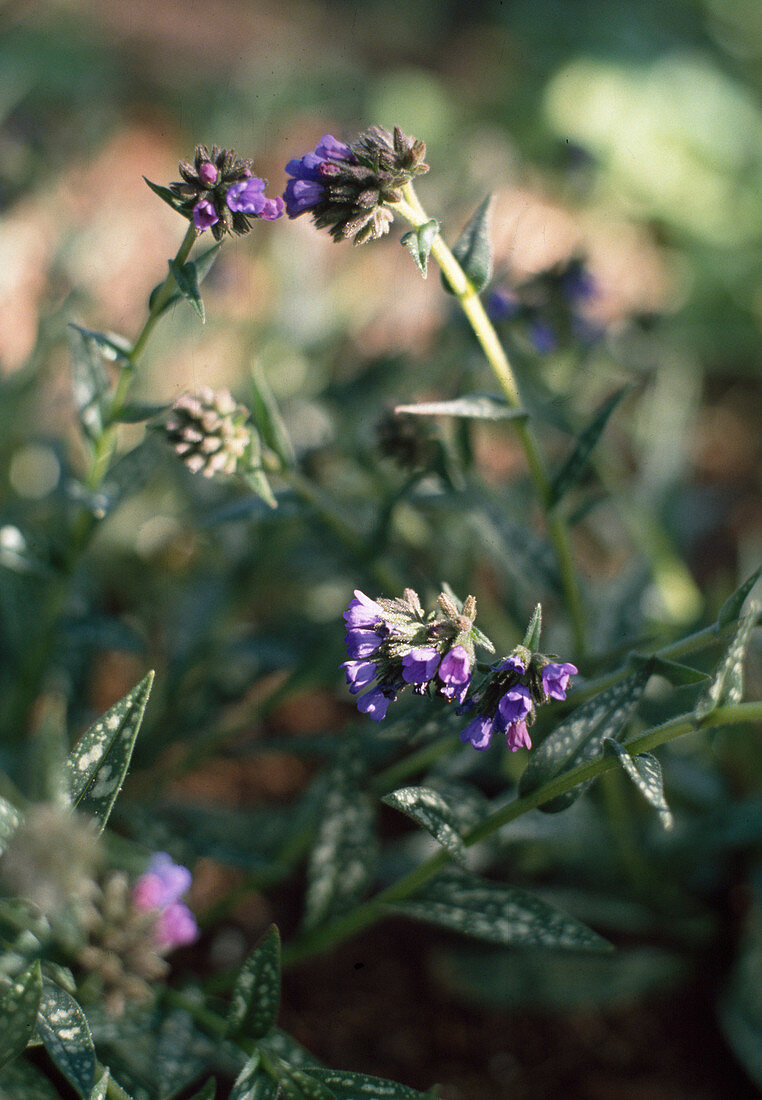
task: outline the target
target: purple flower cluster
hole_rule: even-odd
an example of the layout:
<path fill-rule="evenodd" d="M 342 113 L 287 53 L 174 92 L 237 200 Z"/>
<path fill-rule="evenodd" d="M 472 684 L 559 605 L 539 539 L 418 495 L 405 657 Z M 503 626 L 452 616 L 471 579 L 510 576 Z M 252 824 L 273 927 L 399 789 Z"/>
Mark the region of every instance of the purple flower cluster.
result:
<path fill-rule="evenodd" d="M 479 712 L 459 735 L 462 742 L 470 742 L 475 749 L 484 750 L 488 748 L 495 733 L 505 735 L 508 748 L 514 751 L 520 748 L 532 748 L 528 725 L 533 719 L 536 706 L 550 699 L 565 700 L 569 679 L 578 672 L 574 664 L 546 661 L 537 668 L 531 667 L 537 664 L 537 655 L 531 655 L 527 661 L 526 652 L 521 655 L 515 654 L 508 657 L 493 669 L 492 681 L 483 689 Z"/>
<path fill-rule="evenodd" d="M 264 181 L 256 177 L 251 177 L 236 183 L 232 184 L 225 195 L 225 201 L 230 211 L 268 220 L 275 220 L 281 217 L 284 211 L 284 200 L 279 196 L 273 199 L 267 198 L 264 193 L 266 185 Z M 194 207 L 192 216 L 194 224 L 199 231 L 203 231 L 217 224 L 220 219 L 213 201 L 209 198 L 201 198 Z M 213 166 L 208 162 L 200 167 L 199 175 L 205 166 L 213 170 Z"/>
<path fill-rule="evenodd" d="M 286 211 L 290 219 L 306 212 L 311 211 L 326 198 L 325 182 L 336 173 L 336 164 L 357 164 L 357 160 L 349 146 L 326 133 L 321 139 L 314 151 L 289 161 L 286 166 L 286 173 L 293 178 L 288 181 L 284 193 Z"/>
<path fill-rule="evenodd" d="M 157 914 L 154 930 L 157 946 L 162 950 L 168 950 L 191 943 L 198 937 L 197 923 L 189 908 L 178 899 L 190 888 L 192 877 L 190 871 L 182 865 L 175 864 L 167 853 L 161 852 L 155 854 L 145 873 L 137 880 L 132 893 L 133 904 L 138 911 Z"/>

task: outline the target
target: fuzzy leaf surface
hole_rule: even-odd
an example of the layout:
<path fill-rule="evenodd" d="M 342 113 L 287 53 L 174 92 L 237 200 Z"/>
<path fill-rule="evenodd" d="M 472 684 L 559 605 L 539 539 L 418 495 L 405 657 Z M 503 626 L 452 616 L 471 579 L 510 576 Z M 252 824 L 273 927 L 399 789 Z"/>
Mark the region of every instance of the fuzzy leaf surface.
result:
<path fill-rule="evenodd" d="M 650 675 L 650 664 L 646 663 L 634 671 L 622 681 L 575 709 L 535 750 L 519 782 L 520 795 L 530 794 L 548 781 L 599 755 L 605 738 L 618 740 L 638 705 Z M 589 783 L 582 783 L 540 807 L 544 812 L 558 812 L 566 808 L 586 789 Z"/>
<path fill-rule="evenodd" d="M 412 257 L 424 279 L 427 277 L 427 266 L 432 244 L 439 229 L 439 224 L 435 219 L 431 219 L 422 225 L 404 234 L 400 241 L 402 245 L 407 247 Z"/>
<path fill-rule="evenodd" d="M 154 673 L 150 672 L 129 692 L 84 733 L 70 753 L 67 762 L 73 802 L 78 809 L 96 818 L 103 829 L 125 778 L 151 689 Z"/>
<path fill-rule="evenodd" d="M 20 811 L 8 801 L 0 796 L 0 854 L 2 853 L 21 822 L 23 817 Z"/>
<path fill-rule="evenodd" d="M 264 939 L 249 956 L 240 971 L 233 990 L 231 1004 L 227 1020 L 228 1035 L 257 1039 L 266 1035 L 275 1024 L 280 1002 L 280 939 L 277 927 L 272 924 Z"/>
<path fill-rule="evenodd" d="M 402 414 L 424 416 L 447 416 L 466 419 L 498 420 L 511 419 L 525 419 L 529 416 L 525 410 L 512 407 L 502 398 L 490 395 L 472 394 L 446 401 L 427 402 L 410 405 L 400 405 L 395 407 L 395 414 Z"/>
<path fill-rule="evenodd" d="M 623 745 L 611 739 L 604 739 L 604 750 L 615 755 L 623 769 L 643 796 L 657 811 L 662 826 L 668 830 L 672 828 L 674 823 L 673 816 L 668 806 L 664 795 L 662 769 L 659 760 L 651 754 L 645 753 L 632 757 Z"/>
<path fill-rule="evenodd" d="M 383 797 L 382 801 L 387 805 L 400 811 L 405 814 L 429 832 L 440 845 L 447 850 L 456 862 L 463 867 L 467 866 L 466 849 L 459 831 L 457 818 L 455 813 L 440 792 L 426 787 L 416 787 L 412 786 L 399 789 Z"/>
<path fill-rule="evenodd" d="M 96 1065 L 95 1051 L 88 1023 L 82 1008 L 68 992 L 47 978 L 43 978 L 37 1023 L 38 1032 L 50 1056 L 62 1073 L 81 1097 L 88 1098 L 94 1086 Z"/>
<path fill-rule="evenodd" d="M 177 196 L 168 188 L 154 183 L 144 176 L 144 180 L 151 190 L 174 210 L 179 211 L 182 200 Z"/>
<path fill-rule="evenodd" d="M 721 629 L 738 619 L 744 604 L 747 598 L 762 574 L 762 565 L 723 603 L 718 616 L 718 627 Z"/>
<path fill-rule="evenodd" d="M 108 1088 L 110 1081 L 110 1071 L 107 1069 L 101 1078 L 94 1086 L 89 1096 L 88 1100 L 106 1100 Z"/>
<path fill-rule="evenodd" d="M 444 872 L 416 894 L 391 906 L 394 911 L 450 929 L 471 937 L 505 945 L 537 946 L 569 950 L 596 951 L 610 950 L 610 944 L 581 922 L 521 889 L 504 886 L 453 869 Z"/>
<path fill-rule="evenodd" d="M 280 459 L 286 467 L 293 467 L 295 460 L 293 446 L 273 392 L 263 371 L 255 364 L 251 370 L 252 414 L 254 422 L 264 442 Z"/>
<path fill-rule="evenodd" d="M 492 195 L 490 194 L 482 202 L 469 220 L 452 249 L 453 254 L 458 261 L 469 281 L 477 292 L 481 291 L 492 276 L 492 252 L 490 236 Z M 443 276 L 443 284 L 449 293 L 453 293 L 447 281 Z"/>
<path fill-rule="evenodd" d="M 743 675 L 745 656 L 752 630 L 756 624 L 758 610 L 753 605 L 748 612 L 740 618 L 735 634 L 728 648 L 720 661 L 708 686 L 695 707 L 694 714 L 699 719 L 704 718 L 722 704 L 734 704 L 741 701 L 743 694 Z"/>
<path fill-rule="evenodd" d="M 624 387 L 612 395 L 600 408 L 588 426 L 579 436 L 572 452 L 552 480 L 550 488 L 550 506 L 556 506 L 570 489 L 576 485 L 586 470 L 590 456 L 601 436 L 614 410 L 628 391 L 629 387 Z"/>
<path fill-rule="evenodd" d="M 202 323 L 205 323 L 205 308 L 200 295 L 199 281 L 195 263 L 190 261 L 180 265 L 174 260 L 168 260 L 169 268 L 174 278 L 181 295 L 187 300 L 199 317 Z"/>
<path fill-rule="evenodd" d="M 42 989 L 42 981 L 39 961 L 37 961 L 7 987 L 0 998 L 0 1066 L 4 1066 L 23 1051 L 33 1036 Z"/>

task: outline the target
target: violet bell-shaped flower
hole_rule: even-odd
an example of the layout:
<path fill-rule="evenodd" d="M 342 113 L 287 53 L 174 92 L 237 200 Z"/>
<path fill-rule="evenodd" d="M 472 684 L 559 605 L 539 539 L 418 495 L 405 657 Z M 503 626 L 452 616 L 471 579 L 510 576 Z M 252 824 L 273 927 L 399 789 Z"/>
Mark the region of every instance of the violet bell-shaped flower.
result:
<path fill-rule="evenodd" d="M 443 682 L 439 692 L 447 699 L 462 705 L 465 699 L 471 679 L 471 663 L 469 655 L 464 646 L 456 645 L 444 656 L 438 670 L 438 678 Z"/>
<path fill-rule="evenodd" d="M 139 878 L 134 887 L 132 897 L 135 908 L 142 912 L 156 912 L 156 921 L 153 931 L 158 948 L 167 950 L 191 943 L 197 938 L 198 928 L 193 913 L 178 899 L 189 889 L 192 879 L 188 869 L 173 862 L 167 853 L 160 852 L 155 854 L 146 872 Z"/>
<path fill-rule="evenodd" d="M 568 684 L 570 677 L 578 674 L 577 668 L 570 663 L 559 664 L 551 662 L 543 667 L 541 672 L 542 684 L 546 695 L 550 698 L 558 700 L 565 700 Z"/>

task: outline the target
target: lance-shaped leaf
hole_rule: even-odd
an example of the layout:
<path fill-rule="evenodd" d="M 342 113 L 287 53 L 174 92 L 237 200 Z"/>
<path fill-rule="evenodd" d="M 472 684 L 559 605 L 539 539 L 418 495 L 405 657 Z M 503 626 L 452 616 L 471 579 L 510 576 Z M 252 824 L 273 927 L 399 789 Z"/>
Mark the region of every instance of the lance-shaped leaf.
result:
<path fill-rule="evenodd" d="M 275 1026 L 267 1035 L 258 1041 L 257 1048 L 283 1061 L 293 1068 L 305 1068 L 320 1065 L 319 1061 L 290 1035 Z"/>
<path fill-rule="evenodd" d="M 255 363 L 251 371 L 252 417 L 264 442 L 281 460 L 286 467 L 292 467 L 295 462 L 294 450 L 276 400 L 263 370 Z"/>
<path fill-rule="evenodd" d="M 170 189 L 154 183 L 144 176 L 144 180 L 151 190 L 174 210 L 179 211 L 179 208 L 183 201 L 180 197 L 175 195 Z"/>
<path fill-rule="evenodd" d="M 128 360 L 132 349 L 129 341 L 124 337 L 115 333 L 105 333 L 89 329 L 69 321 L 69 327 L 78 332 L 84 341 L 96 346 L 104 359 L 113 362 L 121 360 Z"/>
<path fill-rule="evenodd" d="M 23 815 L 8 801 L 0 796 L 0 854 L 2 853 L 21 822 Z"/>
<path fill-rule="evenodd" d="M 443 796 L 435 790 L 424 787 L 406 787 L 395 791 L 385 796 L 382 800 L 385 804 L 399 810 L 422 826 L 448 851 L 455 861 L 463 867 L 467 867 L 466 849 L 459 831 L 456 817 Z"/>
<path fill-rule="evenodd" d="M 488 195 L 482 202 L 464 228 L 452 251 L 474 289 L 478 292 L 488 283 L 492 273 L 492 251 L 490 237 L 491 209 L 492 196 Z M 451 287 L 443 275 L 442 280 L 444 288 L 452 293 Z"/>
<path fill-rule="evenodd" d="M 717 621 L 718 629 L 722 629 L 739 618 L 743 605 L 762 574 L 762 565 L 725 601 L 720 610 Z"/>
<path fill-rule="evenodd" d="M 272 924 L 264 939 L 249 956 L 240 971 L 233 990 L 231 1004 L 227 1019 L 227 1035 L 257 1039 L 266 1035 L 274 1025 L 278 1012 L 280 1000 L 280 939 L 277 927 Z"/>
<path fill-rule="evenodd" d="M 539 647 L 542 625 L 542 608 L 539 602 L 535 608 L 527 628 L 522 644 L 531 651 L 537 651 Z"/>
<path fill-rule="evenodd" d="M 433 1094 L 420 1092 L 401 1084 L 360 1073 L 329 1069 L 315 1069 L 310 1071 L 311 1076 L 328 1086 L 337 1100 L 424 1100 Z"/>
<path fill-rule="evenodd" d="M 377 851 L 374 810 L 370 799 L 361 788 L 362 764 L 351 757 L 343 757 L 332 770 L 316 839 L 308 864 L 304 924 L 305 928 L 311 928 L 327 918 L 345 912 L 355 904 L 368 886 L 374 874 Z"/>
<path fill-rule="evenodd" d="M 103 1075 L 94 1086 L 89 1096 L 88 1100 L 106 1100 L 110 1081 L 110 1071 L 107 1069 Z"/>
<path fill-rule="evenodd" d="M 70 753 L 67 763 L 74 806 L 95 818 L 104 828 L 115 800 L 124 781 L 129 765 L 135 741 L 139 732 L 155 673 L 149 672 L 140 682 L 83 734 Z"/>
<path fill-rule="evenodd" d="M 80 1097 L 88 1098 L 94 1086 L 96 1065 L 95 1051 L 88 1023 L 82 1008 L 68 992 L 43 976 L 37 1023 L 37 1028 L 41 1039 L 52 1059 Z"/>
<path fill-rule="evenodd" d="M 645 663 L 642 667 L 636 668 L 628 677 L 574 710 L 534 751 L 519 783 L 520 795 L 527 795 L 552 779 L 599 755 L 604 738 L 618 740 L 638 704 L 650 675 L 650 663 Z M 589 785 L 589 780 L 542 805 L 541 809 L 547 812 L 558 812 L 570 806 Z"/>
<path fill-rule="evenodd" d="M 4 1100 L 60 1100 L 60 1092 L 51 1085 L 50 1081 L 31 1064 L 22 1059 L 17 1059 L 4 1067 L 0 1072 L 0 1097 Z"/>
<path fill-rule="evenodd" d="M 198 1050 L 200 1037 L 191 1014 L 181 1009 L 167 1014 L 161 1023 L 153 1062 L 153 1066 L 159 1098 L 172 1097 L 195 1080 L 205 1067 L 205 1059 Z"/>
<path fill-rule="evenodd" d="M 72 373 L 72 393 L 83 432 L 91 440 L 96 440 L 102 434 L 106 420 L 110 393 L 110 383 L 108 369 L 105 362 L 101 342 L 95 338 L 103 335 L 91 333 L 87 330 L 77 328 L 79 338 L 73 338 L 71 359 Z"/>
<path fill-rule="evenodd" d="M 260 1067 L 261 1058 L 259 1051 L 256 1051 L 246 1063 L 236 1079 L 230 1093 L 229 1100 L 262 1100 L 262 1096 L 268 1096 L 259 1086 L 262 1081 L 272 1086 L 271 1094 L 274 1098 L 277 1093 L 277 1083 L 270 1078 Z"/>
<path fill-rule="evenodd" d="M 293 1070 L 284 1066 L 279 1081 L 283 1100 L 336 1100 L 335 1094 L 327 1085 L 303 1070 Z"/>
<path fill-rule="evenodd" d="M 187 300 L 199 317 L 202 323 L 205 323 L 205 308 L 200 295 L 199 282 L 195 264 L 191 261 L 185 263 L 181 265 L 174 260 L 168 260 L 169 268 L 174 278 L 181 295 Z"/>
<path fill-rule="evenodd" d="M 528 414 L 525 410 L 510 406 L 505 399 L 491 395 L 473 394 L 446 401 L 427 402 L 410 405 L 400 405 L 395 407 L 395 414 L 402 414 L 424 416 L 446 416 L 465 419 L 477 419 L 494 421 L 508 419 L 528 419 Z"/>
<path fill-rule="evenodd" d="M 444 872 L 412 896 L 390 906 L 394 911 L 456 931 L 468 936 L 494 943 L 516 946 L 538 946 L 571 950 L 594 951 L 610 950 L 610 944 L 581 922 L 526 891 L 491 882 L 453 868 Z"/>
<path fill-rule="evenodd" d="M 427 277 L 427 266 L 432 244 L 439 230 L 439 224 L 435 219 L 431 219 L 419 227 L 404 234 L 399 242 L 408 248 L 414 260 L 424 279 Z"/>
<path fill-rule="evenodd" d="M 122 406 L 113 417 L 113 423 L 142 423 L 160 416 L 167 412 L 171 406 L 167 404 L 161 404 L 141 402 L 129 402 Z"/>
<path fill-rule="evenodd" d="M 0 997 L 0 1066 L 4 1065 L 23 1051 L 34 1034 L 35 1025 L 42 988 L 42 981 L 39 961 L 37 961 L 7 987 Z"/>
<path fill-rule="evenodd" d="M 553 479 L 550 487 L 549 504 L 554 507 L 580 479 L 586 470 L 591 454 L 601 436 L 612 413 L 628 391 L 629 387 L 624 387 L 611 396 L 598 411 L 591 422 L 578 438 L 574 449 Z"/>
<path fill-rule="evenodd" d="M 674 819 L 664 796 L 662 770 L 658 759 L 651 754 L 645 753 L 632 757 L 624 747 L 616 741 L 606 738 L 603 743 L 605 751 L 616 756 L 623 769 L 644 797 L 657 811 L 662 826 L 668 830 L 673 827 Z"/>
<path fill-rule="evenodd" d="M 648 659 L 651 664 L 652 674 L 664 677 L 673 687 L 690 686 L 705 682 L 708 678 L 707 674 L 684 664 L 665 659 L 655 655 Z"/>
<path fill-rule="evenodd" d="M 743 668 L 749 640 L 757 619 L 757 609 L 753 604 L 748 612 L 740 619 L 734 637 L 715 671 L 711 681 L 699 700 L 694 710 L 695 717 L 702 720 L 721 704 L 734 704 L 741 701 L 743 694 Z"/>

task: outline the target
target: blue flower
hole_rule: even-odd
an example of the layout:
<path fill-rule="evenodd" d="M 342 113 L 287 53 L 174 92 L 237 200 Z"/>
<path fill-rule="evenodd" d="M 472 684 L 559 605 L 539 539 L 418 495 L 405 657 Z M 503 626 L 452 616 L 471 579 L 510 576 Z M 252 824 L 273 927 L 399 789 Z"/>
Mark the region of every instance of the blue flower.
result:
<path fill-rule="evenodd" d="M 373 721 L 380 721 L 385 718 L 390 703 L 396 699 L 396 693 L 388 694 L 381 687 L 377 686 L 359 698 L 357 704 L 358 708 L 361 712 L 367 714 Z"/>
<path fill-rule="evenodd" d="M 567 687 L 570 677 L 579 674 L 577 669 L 572 663 L 548 663 L 542 670 L 541 674 L 543 689 L 548 697 L 558 700 L 565 700 Z"/>
<path fill-rule="evenodd" d="M 268 199 L 265 195 L 265 182 L 258 178 L 252 177 L 233 184 L 229 189 L 226 196 L 226 203 L 231 211 L 256 216 L 265 220 L 275 220 L 282 216 L 284 209 L 283 199 L 279 196 L 273 199 Z"/>
<path fill-rule="evenodd" d="M 373 681 L 377 674 L 378 668 L 377 664 L 373 662 L 360 660 L 351 660 L 343 663 L 342 666 L 345 670 L 347 682 L 351 694 L 356 694 Z"/>
<path fill-rule="evenodd" d="M 462 704 L 467 693 L 471 678 L 471 662 L 467 651 L 463 645 L 455 645 L 443 658 L 438 671 L 438 678 L 444 683 L 439 692 L 447 699 Z"/>
<path fill-rule="evenodd" d="M 366 595 L 361 590 L 355 589 L 353 598 L 343 616 L 348 629 L 363 628 L 371 629 L 378 624 L 383 622 L 383 610 L 378 603 Z"/>
<path fill-rule="evenodd" d="M 440 663 L 440 654 L 434 647 L 418 647 L 410 650 L 402 659 L 402 677 L 405 683 L 412 684 L 426 684 L 431 680 Z"/>
<path fill-rule="evenodd" d="M 294 178 L 288 181 L 284 193 L 286 211 L 290 219 L 312 210 L 325 199 L 326 193 L 323 181 L 336 173 L 332 161 L 339 165 L 356 163 L 356 159 L 349 146 L 326 133 L 321 139 L 314 152 L 290 160 L 286 166 L 286 173 Z"/>
<path fill-rule="evenodd" d="M 486 750 L 490 746 L 493 730 L 493 717 L 483 714 L 476 716 L 460 734 L 460 740 L 465 743 L 470 741 L 473 747 L 478 750 Z"/>
<path fill-rule="evenodd" d="M 382 644 L 382 636 L 372 630 L 360 629 L 351 629 L 345 636 L 345 641 L 349 658 L 353 660 L 366 658 L 374 654 Z"/>

